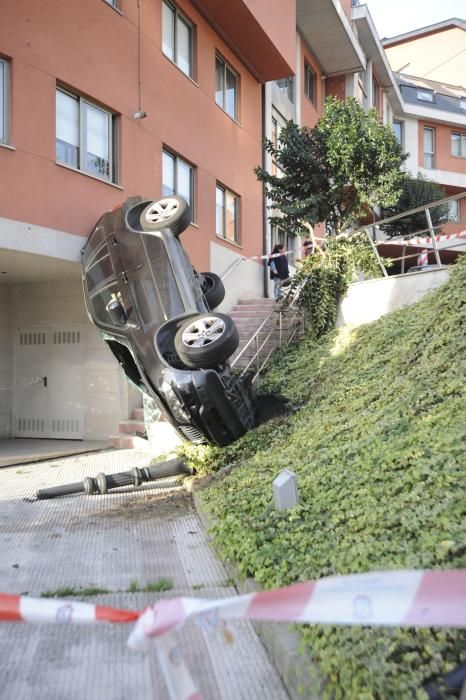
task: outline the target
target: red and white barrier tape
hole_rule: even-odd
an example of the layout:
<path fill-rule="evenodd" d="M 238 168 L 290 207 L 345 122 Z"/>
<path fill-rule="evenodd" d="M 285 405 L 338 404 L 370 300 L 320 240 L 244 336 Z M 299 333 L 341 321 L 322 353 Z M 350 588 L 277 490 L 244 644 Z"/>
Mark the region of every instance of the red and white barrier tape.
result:
<path fill-rule="evenodd" d="M 431 244 L 432 242 L 430 235 L 425 237 L 415 238 L 395 241 L 391 240 L 383 241 L 378 241 L 379 244 L 388 245 L 399 245 L 423 246 L 427 244 Z M 466 231 L 461 231 L 463 232 L 448 234 L 443 234 L 434 236 L 436 243 L 438 243 L 449 240 L 452 240 L 456 238 L 461 239 L 466 238 Z"/>
<path fill-rule="evenodd" d="M 279 589 L 216 600 L 189 598 L 161 600 L 141 613 L 78 602 L 28 598 L 14 595 L 0 594 L 0 621 L 53 622 L 63 623 L 104 621 L 114 623 L 136 622 L 127 643 L 133 649 L 143 649 L 153 639 L 171 700 L 202 700 L 184 662 L 173 632 L 193 616 L 202 627 L 225 629 L 226 620 L 236 618 L 341 625 L 447 627 L 466 627 L 466 570 L 445 571 L 393 571 L 330 577 L 314 582 L 300 583 Z"/>

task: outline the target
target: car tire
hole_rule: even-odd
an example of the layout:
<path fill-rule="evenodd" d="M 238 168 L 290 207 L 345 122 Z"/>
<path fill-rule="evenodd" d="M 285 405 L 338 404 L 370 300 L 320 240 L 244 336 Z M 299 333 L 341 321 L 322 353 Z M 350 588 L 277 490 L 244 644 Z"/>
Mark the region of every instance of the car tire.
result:
<path fill-rule="evenodd" d="M 227 315 L 210 313 L 193 317 L 184 323 L 178 331 L 174 339 L 175 348 L 182 362 L 189 368 L 213 368 L 225 362 L 235 351 L 239 344 L 239 333 L 233 320 Z"/>
<path fill-rule="evenodd" d="M 225 296 L 225 289 L 222 281 L 219 276 L 211 272 L 205 272 L 201 273 L 202 283 L 202 290 L 209 309 L 212 310 L 221 304 Z"/>
<path fill-rule="evenodd" d="M 140 224 L 143 230 L 148 232 L 161 230 L 169 228 L 174 235 L 178 236 L 188 227 L 192 220 L 191 208 L 184 198 L 172 195 L 153 202 L 145 207 L 140 216 Z"/>

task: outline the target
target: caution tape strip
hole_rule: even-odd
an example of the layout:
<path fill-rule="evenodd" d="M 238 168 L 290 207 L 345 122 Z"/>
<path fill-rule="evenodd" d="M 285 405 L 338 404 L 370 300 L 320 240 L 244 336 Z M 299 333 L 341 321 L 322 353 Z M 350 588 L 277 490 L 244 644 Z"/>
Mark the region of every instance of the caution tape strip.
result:
<path fill-rule="evenodd" d="M 80 602 L 30 598 L 16 595 L 0 594 L 0 621 L 75 623 L 107 622 L 114 623 L 135 623 L 128 640 L 128 647 L 135 649 L 143 649 L 153 640 L 171 700 L 202 700 L 182 657 L 174 632 L 193 616 L 203 628 L 222 630 L 226 638 L 233 638 L 225 626 L 228 619 L 238 618 L 256 620 L 344 625 L 434 627 L 466 627 L 466 570 L 444 571 L 392 571 L 329 577 L 316 581 L 301 583 L 278 589 L 215 600 L 191 598 L 162 599 L 142 613 Z"/>

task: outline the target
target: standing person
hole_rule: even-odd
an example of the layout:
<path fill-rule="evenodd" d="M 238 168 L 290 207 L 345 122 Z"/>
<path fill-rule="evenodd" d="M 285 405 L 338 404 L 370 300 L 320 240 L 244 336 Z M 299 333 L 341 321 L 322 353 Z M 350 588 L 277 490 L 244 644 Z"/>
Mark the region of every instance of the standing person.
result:
<path fill-rule="evenodd" d="M 289 280 L 289 270 L 287 257 L 284 253 L 284 245 L 280 243 L 275 245 L 269 258 L 268 264 L 270 268 L 270 278 L 274 283 L 274 298 L 276 302 L 282 297 L 281 289 L 285 282 Z"/>

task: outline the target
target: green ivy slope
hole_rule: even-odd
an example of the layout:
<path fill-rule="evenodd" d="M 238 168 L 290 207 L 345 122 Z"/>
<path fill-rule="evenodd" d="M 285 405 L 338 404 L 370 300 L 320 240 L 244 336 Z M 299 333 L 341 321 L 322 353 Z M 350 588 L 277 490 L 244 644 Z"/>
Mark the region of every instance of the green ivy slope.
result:
<path fill-rule="evenodd" d="M 388 569 L 442 569 L 466 567 L 466 517 L 464 439 L 464 291 L 466 264 L 457 265 L 448 282 L 416 304 L 359 329 L 333 331 L 317 341 L 307 338 L 275 363 L 267 378 L 268 387 L 286 394 L 297 409 L 290 417 L 268 423 L 225 449 L 202 448 L 191 455 L 212 470 L 225 465 L 236 465 L 228 474 L 201 492 L 203 507 L 215 518 L 214 538 L 223 556 L 236 564 L 242 574 L 254 577 L 266 588 L 337 574 Z M 303 653 L 316 662 L 328 682 L 320 691 L 321 697 L 371 699 L 427 697 L 421 686 L 452 669 L 466 658 L 466 633 L 453 630 L 376 629 L 353 627 L 301 626 Z M 299 480 L 300 506 L 281 514 L 273 509 L 272 480 L 284 467 L 293 470 Z"/>

